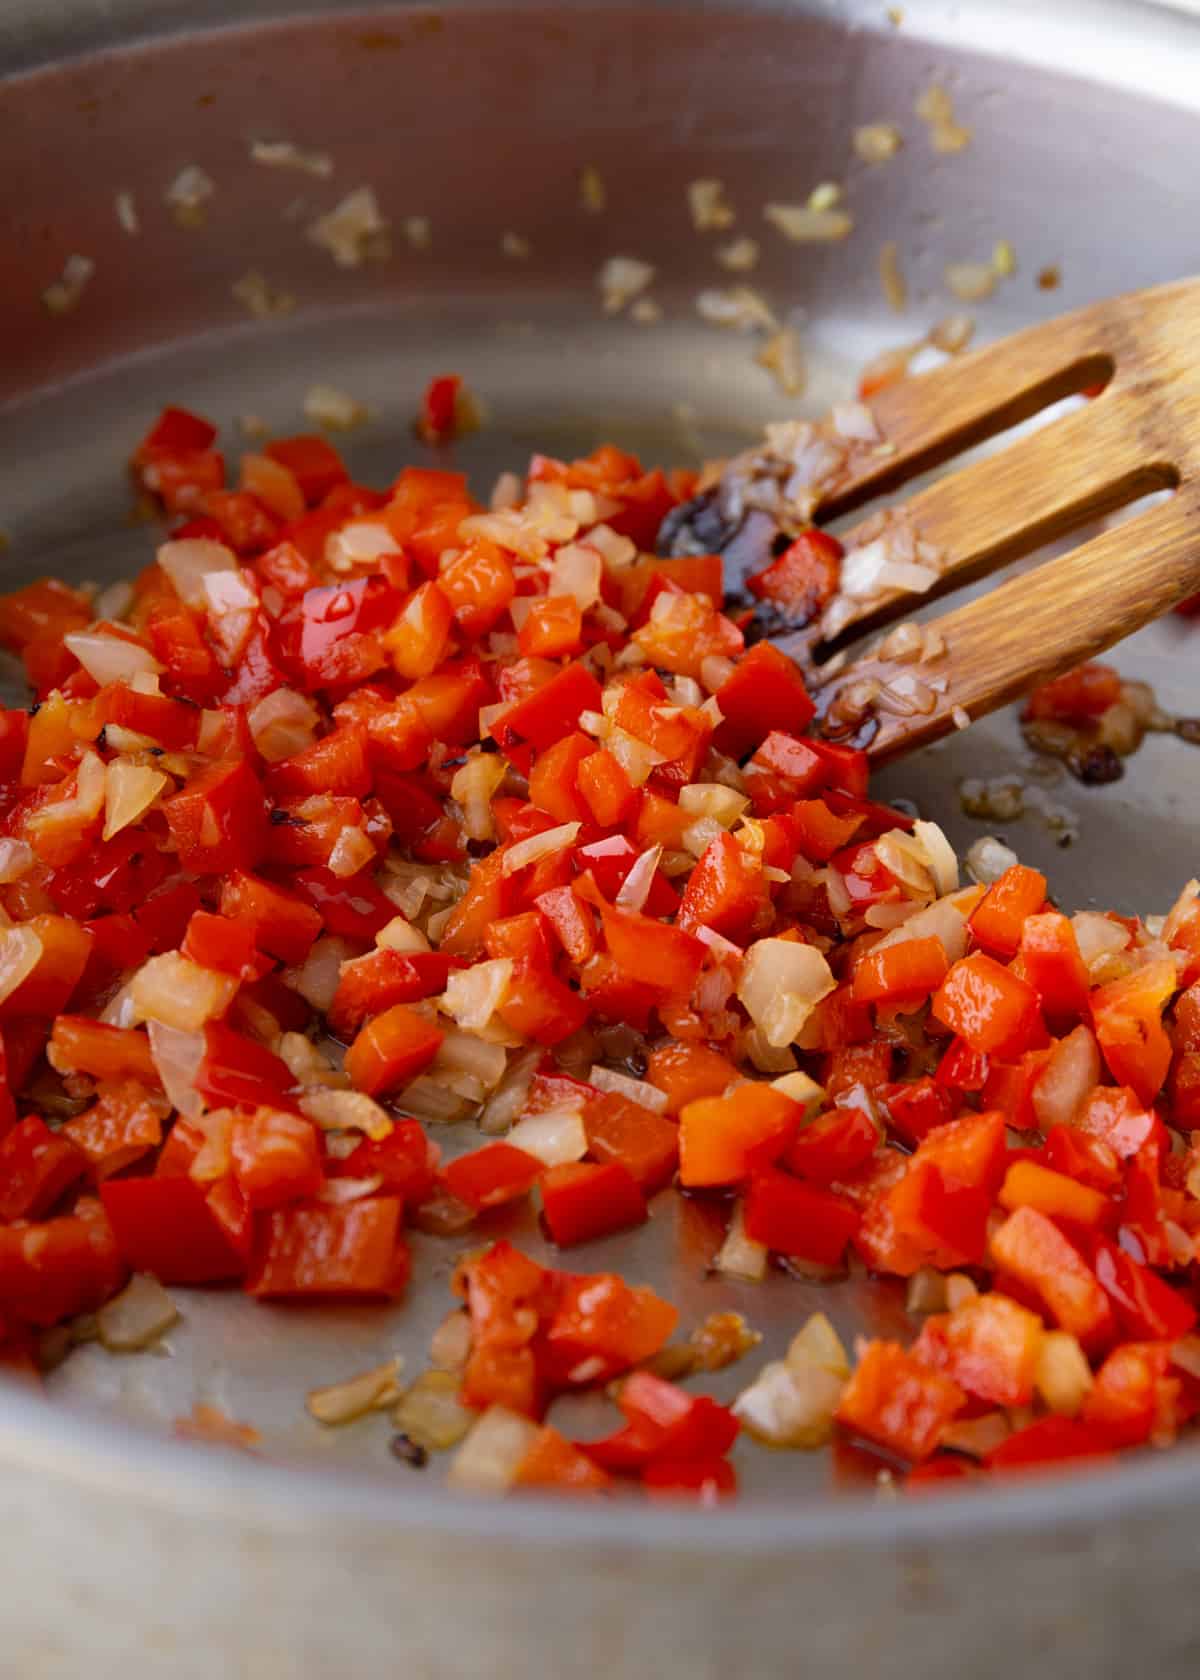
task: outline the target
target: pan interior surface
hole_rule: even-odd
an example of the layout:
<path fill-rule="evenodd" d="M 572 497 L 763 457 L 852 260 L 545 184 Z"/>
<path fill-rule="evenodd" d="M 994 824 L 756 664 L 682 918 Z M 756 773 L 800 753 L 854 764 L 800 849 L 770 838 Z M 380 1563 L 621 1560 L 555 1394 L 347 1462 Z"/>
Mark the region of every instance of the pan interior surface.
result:
<path fill-rule="evenodd" d="M 1145 13 L 1140 74 L 1090 23 L 1128 24 L 1132 7 L 1071 5 L 1043 22 L 1021 6 L 1021 62 L 1006 54 L 978 7 L 909 6 L 899 27 L 879 8 L 457 6 L 270 19 L 242 28 L 156 37 L 25 70 L 8 84 L 0 220 L 8 260 L 0 345 L 0 521 L 12 539 L 2 559 L 6 588 L 43 573 L 108 582 L 150 563 L 157 531 L 132 515 L 123 461 L 160 406 L 175 401 L 219 420 L 227 455 L 254 446 L 254 420 L 277 434 L 306 429 L 304 395 L 319 383 L 350 393 L 370 415 L 337 441 L 357 478 L 384 484 L 408 461 L 465 469 L 477 494 L 535 450 L 569 456 L 609 439 L 658 465 L 691 464 L 744 446 L 766 422 L 815 411 L 853 389 L 857 368 L 879 351 L 918 339 L 962 304 L 946 291 L 944 268 L 1012 245 L 1018 268 L 972 309 L 982 339 L 1109 294 L 1185 275 L 1196 259 L 1188 222 L 1196 109 L 1150 96 L 1157 69 L 1200 40 L 1200 23 Z M 79 1348 L 48 1380 L 51 1397 L 161 1434 L 202 1401 L 257 1429 L 268 1457 L 382 1478 L 409 1474 L 389 1459 L 386 1418 L 324 1431 L 305 1415 L 303 1394 L 402 1352 L 410 1377 L 423 1370 L 431 1331 L 453 1303 L 448 1284 L 458 1245 L 417 1238 L 411 1298 L 396 1309 L 284 1310 L 220 1292 L 176 1291 L 183 1318 L 157 1353 L 123 1359 Z M 963 815 L 964 778 L 1033 777 L 1011 712 L 885 773 L 877 787 L 941 823 L 960 850 L 992 831 L 1045 873 L 1063 906 L 1163 913 L 1194 867 L 1191 748 L 1153 736 L 1114 788 L 1043 787 L 1042 811 L 1002 825 Z M 722 1228 L 712 1210 L 666 1192 L 641 1232 L 571 1251 L 570 1266 L 651 1282 L 680 1306 L 684 1326 L 734 1306 L 764 1335 L 761 1349 L 711 1382 L 727 1401 L 817 1307 L 844 1333 L 908 1337 L 903 1288 L 857 1278 L 826 1285 L 778 1275 L 759 1290 L 707 1274 Z M 821 1454 L 769 1454 L 743 1441 L 734 1455 L 745 1498 L 776 1509 L 877 1490 L 876 1466 Z M 711 326 L 696 309 L 698 294 L 749 285 L 804 345 L 808 389 L 790 396 L 755 359 L 763 337 Z M 1122 674 L 1151 680 L 1169 711 L 1200 711 L 1185 623 L 1152 625 L 1120 650 Z M 414 441 L 411 421 L 430 375 L 459 371 L 486 406 L 485 427 L 439 458 Z M 342 269 L 304 231 L 349 191 L 369 184 L 387 222 L 388 254 Z M 790 245 L 762 214 L 765 203 L 801 204 L 822 181 L 842 185 L 854 230 L 839 243 Z M 596 274 L 615 255 L 653 264 L 656 321 L 603 314 Z M 946 87 L 971 141 L 961 152 L 938 153 L 914 107 L 932 83 Z M 180 227 L 164 202 L 169 185 L 191 164 L 212 178 L 202 226 Z M 333 159 L 329 177 L 251 163 L 254 140 L 287 140 Z M 697 231 L 688 210 L 688 183 L 719 178 L 737 221 L 725 231 Z M 72 312 L 48 316 L 40 296 L 76 252 L 96 268 Z M 884 120 L 902 128 L 904 148 L 884 165 L 855 157 L 851 131 Z M 290 310 L 252 321 L 232 292 L 249 271 L 294 301 Z M 879 284 L 880 249 L 894 241 L 908 286 L 905 311 L 892 311 Z M 601 1401 L 558 1406 L 553 1420 L 584 1433 L 603 1428 Z M 724 268 L 716 253 L 742 235 L 761 247 L 752 273 Z M 552 1264 L 556 1259 L 531 1221 L 494 1226 Z M 1069 11 L 1080 47 L 1068 74 L 1052 50 Z M 579 176 L 590 168 L 604 181 L 605 209 L 582 207 Z M 126 233 L 113 210 L 117 193 L 132 194 L 140 231 Z M 449 1155 L 478 1142 L 470 1124 L 438 1133 Z M 410 218 L 428 219 L 427 247 Z"/>

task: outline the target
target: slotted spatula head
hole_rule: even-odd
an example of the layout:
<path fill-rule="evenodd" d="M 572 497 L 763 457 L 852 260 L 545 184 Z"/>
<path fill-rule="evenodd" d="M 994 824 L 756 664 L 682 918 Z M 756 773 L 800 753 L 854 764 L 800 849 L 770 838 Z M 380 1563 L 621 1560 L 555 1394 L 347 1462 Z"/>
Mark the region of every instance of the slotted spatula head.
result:
<path fill-rule="evenodd" d="M 820 524 L 854 509 L 1072 394 L 1104 385 L 1089 403 L 936 481 L 903 503 L 903 516 L 923 564 L 937 572 L 929 596 L 946 593 L 1152 491 L 1171 490 L 1169 498 L 1100 536 L 1000 585 L 933 621 L 946 650 L 928 669 L 918 669 L 921 707 L 906 716 L 884 709 L 863 724 L 860 735 L 873 761 L 883 762 L 937 738 L 1102 651 L 1200 588 L 1200 279 L 1122 296 L 1030 329 L 878 392 L 868 403 L 879 439 L 827 487 L 814 515 Z M 895 622 L 926 598 L 893 589 L 838 602 L 838 636 Z M 830 676 L 821 692 L 827 718 L 853 684 L 891 683 L 914 666 L 899 667 L 876 651 Z M 848 554 L 872 535 L 869 523 L 843 537 Z M 812 634 L 779 642 L 787 651 L 812 650 Z"/>

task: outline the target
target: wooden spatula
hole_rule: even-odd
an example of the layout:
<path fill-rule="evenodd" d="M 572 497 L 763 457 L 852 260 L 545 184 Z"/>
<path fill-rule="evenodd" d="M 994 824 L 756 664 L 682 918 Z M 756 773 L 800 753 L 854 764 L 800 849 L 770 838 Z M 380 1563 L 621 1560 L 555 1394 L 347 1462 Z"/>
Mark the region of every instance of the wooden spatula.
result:
<path fill-rule="evenodd" d="M 891 683 L 904 674 L 934 683 L 932 708 L 902 717 L 884 710 L 861 734 L 872 760 L 881 763 L 947 733 L 1100 652 L 1200 588 L 1200 279 L 1127 295 L 1030 329 L 879 392 L 868 404 L 882 443 L 833 485 L 815 512 L 818 523 L 842 514 L 1077 391 L 1103 383 L 1104 390 L 1084 406 L 935 482 L 904 503 L 924 560 L 936 552 L 934 595 L 989 572 L 1152 490 L 1171 489 L 1170 499 L 934 620 L 946 652 L 926 667 L 869 655 L 847 666 L 822 686 L 826 710 L 849 685 L 873 678 Z M 894 591 L 840 607 L 841 631 L 895 622 L 929 597 Z M 853 530 L 843 538 L 849 553 L 859 540 Z"/>

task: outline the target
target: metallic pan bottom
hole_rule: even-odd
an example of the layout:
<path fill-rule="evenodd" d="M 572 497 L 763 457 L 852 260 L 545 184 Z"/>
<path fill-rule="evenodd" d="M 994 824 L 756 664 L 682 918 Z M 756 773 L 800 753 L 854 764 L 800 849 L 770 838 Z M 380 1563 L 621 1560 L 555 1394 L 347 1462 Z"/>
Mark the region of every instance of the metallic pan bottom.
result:
<path fill-rule="evenodd" d="M 232 453 L 239 415 L 294 430 L 309 385 L 330 382 L 371 405 L 375 418 L 346 442 L 356 472 L 383 482 L 415 448 L 408 429 L 425 378 L 456 368 L 487 401 L 491 422 L 460 454 L 478 489 L 539 446 L 566 453 L 610 436 L 658 461 L 698 459 L 797 409 L 752 362 L 753 341 L 701 323 L 695 293 L 738 281 L 713 260 L 713 245 L 750 233 L 764 250 L 750 282 L 799 325 L 810 361 L 810 401 L 842 392 L 866 356 L 918 336 L 953 307 L 941 270 L 1011 240 L 1019 269 L 977 313 L 988 336 L 1110 292 L 1181 276 L 1193 268 L 1198 23 L 1165 11 L 1115 3 L 907 5 L 898 29 L 874 6 L 467 6 L 354 14 L 273 7 L 206 6 L 206 32 L 184 33 L 185 7 L 160 0 L 9 0 L 0 17 L 3 309 L 0 315 L 0 521 L 12 534 L 6 574 L 111 578 L 148 560 L 153 534 L 130 523 L 119 463 L 162 401 L 184 401 L 221 420 Z M 1191 1560 L 1200 1464 L 1188 1449 L 1096 1476 L 900 1502 L 832 1484 L 827 1457 L 737 1449 L 746 1499 L 729 1512 L 466 1503 L 388 1459 L 383 1420 L 330 1436 L 306 1420 L 301 1394 L 400 1349 L 414 1372 L 445 1304 L 452 1250 L 423 1245 L 414 1299 L 396 1313 L 303 1314 L 187 1291 L 168 1357 L 116 1360 L 82 1349 L 51 1380 L 54 1405 L 9 1390 L 0 1395 L 0 1509 L 5 1547 L 2 1673 L 16 1676 L 339 1677 L 555 1676 L 921 1675 L 923 1680 L 1117 1673 L 1133 1660 L 1181 1675 L 1194 1659 Z M 1193 868 L 1189 749 L 1155 738 L 1114 790 L 1054 790 L 1083 822 L 1069 851 L 1034 818 L 1003 831 L 1067 904 L 1161 911 Z M 644 1233 L 571 1256 L 581 1270 L 619 1264 L 680 1300 L 686 1320 L 735 1302 L 764 1330 L 767 1357 L 819 1300 L 844 1328 L 904 1333 L 902 1297 L 853 1282 L 829 1291 L 781 1278 L 757 1293 L 704 1279 L 715 1232 L 688 1204 L 667 1196 Z M 885 778 L 966 844 L 987 830 L 958 812 L 958 781 L 1013 770 L 1022 757 L 1012 717 L 997 719 Z M 342 271 L 302 233 L 312 215 L 368 182 L 393 226 L 391 260 Z M 839 247 L 789 246 L 760 218 L 764 201 L 801 202 L 820 180 L 844 181 L 856 232 Z M 1200 710 L 1179 622 L 1143 632 L 1120 659 L 1177 711 Z M 594 276 L 614 253 L 652 261 L 664 320 L 650 327 L 601 317 Z M 263 1431 L 263 1459 L 173 1443 L 169 1423 L 202 1398 Z M 967 152 L 936 155 L 912 106 L 936 76 L 975 135 Z M 338 165 L 330 181 L 249 165 L 254 137 L 328 150 Z M 688 181 L 717 176 L 740 214 L 730 234 L 696 234 L 685 208 Z M 162 195 L 190 162 L 216 182 L 205 229 L 176 227 Z M 77 311 L 50 319 L 38 296 L 73 251 L 97 263 Z M 250 322 L 229 289 L 250 268 L 297 299 L 293 314 Z M 906 147 L 875 169 L 852 159 L 851 128 L 882 119 L 901 124 Z M 903 317 L 887 312 L 876 267 L 885 240 L 897 242 L 912 298 Z M 591 163 L 607 182 L 606 213 L 580 211 L 576 178 Z M 122 233 L 113 211 L 118 190 L 135 194 L 142 232 Z M 410 249 L 402 222 L 429 216 L 433 248 Z M 500 254 L 505 231 L 530 241 L 525 261 Z M 1061 288 L 1039 291 L 1036 273 L 1059 267 Z M 727 1398 L 750 1365 L 713 1383 Z"/>

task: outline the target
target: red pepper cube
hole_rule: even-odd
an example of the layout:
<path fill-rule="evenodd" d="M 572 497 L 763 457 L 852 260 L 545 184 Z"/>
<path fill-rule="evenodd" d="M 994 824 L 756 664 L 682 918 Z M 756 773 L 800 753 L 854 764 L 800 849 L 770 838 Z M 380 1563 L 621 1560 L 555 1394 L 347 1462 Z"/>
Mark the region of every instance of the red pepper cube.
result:
<path fill-rule="evenodd" d="M 1108 1298 L 1083 1258 L 1050 1218 L 1027 1205 L 1014 1211 L 991 1238 L 991 1256 L 998 1270 L 1032 1292 L 1059 1326 L 1077 1337 L 1087 1350 L 1110 1342 L 1116 1329 Z"/>
<path fill-rule="evenodd" d="M 1081 955 L 1073 926 L 1068 918 L 1053 910 L 1026 917 L 1021 931 L 1014 971 L 1030 984 L 1038 994 L 1044 1014 L 1055 1025 L 1066 1025 L 1087 1017 L 1089 1008 L 1090 979 Z"/>
<path fill-rule="evenodd" d="M 1106 1431 L 1075 1418 L 1047 1416 L 1017 1431 L 986 1455 L 984 1461 L 988 1470 L 995 1472 L 1024 1471 L 1081 1459 L 1101 1460 L 1113 1457 L 1113 1441 Z"/>
<path fill-rule="evenodd" d="M 242 1275 L 245 1262 L 211 1207 L 204 1190 L 185 1175 L 109 1179 L 100 1186 L 100 1196 L 122 1259 L 135 1271 L 151 1273 L 165 1284 L 196 1285 L 223 1281 Z"/>
<path fill-rule="evenodd" d="M 552 1240 L 561 1248 L 593 1240 L 645 1222 L 647 1212 L 643 1194 L 632 1174 L 621 1161 L 611 1160 L 603 1163 L 579 1162 L 566 1163 L 546 1169 L 541 1173 L 540 1184 L 544 1219 Z"/>
<path fill-rule="evenodd" d="M 1082 1405 L 1081 1422 L 1106 1434 L 1113 1445 L 1127 1447 L 1144 1444 L 1154 1436 L 1173 1434 L 1185 1414 L 1180 1402 L 1183 1386 L 1182 1373 L 1172 1371 L 1172 1348 L 1167 1342 L 1126 1343 L 1110 1351 Z"/>
<path fill-rule="evenodd" d="M 162 1140 L 161 1117 L 164 1111 L 163 1102 L 134 1080 L 125 1080 L 101 1089 L 97 1101 L 88 1109 L 65 1124 L 59 1135 L 83 1151 L 91 1176 L 98 1181 L 126 1168 L 158 1147 Z"/>
<path fill-rule="evenodd" d="M 299 435 L 292 437 L 274 440 L 265 445 L 264 454 L 289 470 L 297 481 L 307 503 L 311 507 L 320 503 L 331 490 L 348 481 L 349 475 L 338 453 L 326 439 L 318 435 Z"/>
<path fill-rule="evenodd" d="M 707 948 L 699 939 L 678 927 L 673 927 L 637 912 L 604 908 L 601 914 L 607 948 L 619 969 L 632 978 L 662 994 L 689 997 L 702 966 Z"/>
<path fill-rule="evenodd" d="M 1197 1312 L 1192 1302 L 1107 1238 L 1098 1237 L 1091 1253 L 1092 1266 L 1098 1281 L 1110 1300 L 1122 1335 L 1135 1339 L 1172 1341 L 1190 1333 L 1197 1323 Z"/>
<path fill-rule="evenodd" d="M 397 1118 L 388 1137 L 380 1139 L 364 1139 L 345 1157 L 326 1160 L 326 1171 L 331 1178 L 345 1177 L 355 1179 L 380 1177 L 382 1193 L 402 1198 L 406 1206 L 417 1206 L 428 1197 L 434 1186 L 441 1152 L 439 1146 L 427 1137 L 420 1122 L 414 1119 Z"/>
<path fill-rule="evenodd" d="M 119 681 L 102 690 L 99 698 L 105 724 L 113 724 L 148 737 L 158 745 L 171 751 L 186 751 L 195 747 L 200 723 L 200 713 L 197 707 L 163 695 L 142 693 Z"/>
<path fill-rule="evenodd" d="M 713 739 L 718 751 L 739 759 L 752 747 L 762 742 L 772 730 L 783 730 L 795 736 L 806 728 L 816 712 L 797 663 L 769 642 L 759 641 L 745 654 L 715 696 L 723 718 Z"/>
<path fill-rule="evenodd" d="M 798 852 L 812 863 L 825 863 L 849 844 L 862 825 L 862 818 L 858 813 L 839 814 L 833 811 L 825 798 L 814 798 L 792 802 L 788 815 Z"/>
<path fill-rule="evenodd" d="M 377 1196 L 342 1205 L 298 1204 L 274 1210 L 266 1216 L 260 1246 L 246 1285 L 247 1292 L 260 1298 L 301 1300 L 390 1299 L 403 1293 L 409 1270 L 409 1254 L 400 1231 L 401 1204 L 397 1198 Z"/>
<path fill-rule="evenodd" d="M 181 948 L 184 955 L 201 967 L 232 975 L 243 981 L 253 981 L 271 970 L 270 959 L 261 955 L 256 946 L 252 928 L 244 923 L 197 909 L 190 918 Z"/>
<path fill-rule="evenodd" d="M 777 1169 L 768 1167 L 755 1172 L 751 1177 L 744 1207 L 745 1234 L 776 1252 L 829 1267 L 840 1265 L 847 1244 L 859 1228 L 859 1210 L 841 1197 L 802 1182 Z"/>
<path fill-rule="evenodd" d="M 548 1425 L 540 1428 L 517 1467 L 515 1485 L 568 1492 L 574 1495 L 604 1491 L 611 1484 L 608 1475 L 579 1448 L 564 1438 L 557 1430 Z"/>
<path fill-rule="evenodd" d="M 518 634 L 519 651 L 526 657 L 554 658 L 578 653 L 582 638 L 582 613 L 578 600 L 569 594 L 538 598 L 533 601 Z"/>
<path fill-rule="evenodd" d="M 673 1461 L 657 1460 L 642 1471 L 640 1481 L 651 1499 L 670 1499 L 689 1498 L 707 1507 L 722 1499 L 735 1497 L 737 1493 L 737 1472 L 727 1459 Z"/>
<path fill-rule="evenodd" d="M 288 964 L 301 964 L 323 928 L 320 912 L 290 892 L 241 870 L 236 870 L 222 883 L 220 905 L 223 916 L 249 929 L 254 943 L 260 949 Z"/>
<path fill-rule="evenodd" d="M 689 875 L 678 916 L 678 926 L 691 933 L 702 925 L 739 944 L 749 939 L 756 918 L 766 902 L 766 886 L 761 864 L 752 860 L 729 832 L 713 837 Z"/>
<path fill-rule="evenodd" d="M 498 1206 L 528 1194 L 543 1170 L 543 1163 L 536 1157 L 511 1144 L 496 1142 L 459 1157 L 443 1168 L 442 1177 L 452 1194 L 478 1211 Z"/>
<path fill-rule="evenodd" d="M 880 1140 L 876 1124 L 861 1107 L 846 1106 L 832 1108 L 802 1127 L 783 1159 L 783 1164 L 789 1172 L 815 1183 L 826 1185 L 852 1177 L 875 1153 Z"/>
<path fill-rule="evenodd" d="M 560 1275 L 557 1300 L 543 1334 L 543 1368 L 551 1386 L 564 1388 L 601 1382 L 654 1356 L 665 1344 L 678 1324 L 678 1310 L 645 1286 L 632 1287 L 614 1274 L 602 1273 L 585 1276 Z"/>
<path fill-rule="evenodd" d="M 1121 678 L 1112 666 L 1089 662 L 1034 689 L 1030 695 L 1023 714 L 1027 719 L 1052 719 L 1077 723 L 1087 723 L 1099 716 L 1121 698 Z"/>
<path fill-rule="evenodd" d="M 915 1004 L 930 996 L 945 980 L 949 965 L 941 942 L 936 936 L 906 940 L 872 949 L 857 965 L 854 972 L 853 997 L 855 1001 L 892 1006 Z"/>
<path fill-rule="evenodd" d="M 438 587 L 450 602 L 457 622 L 465 636 L 477 641 L 488 632 L 507 609 L 516 592 L 516 585 L 511 565 L 501 549 L 490 541 L 476 538 L 464 545 L 439 568 Z"/>
<path fill-rule="evenodd" d="M 1046 878 L 1036 870 L 1018 864 L 1010 867 L 990 886 L 969 918 L 969 925 L 976 942 L 992 956 L 1010 959 L 1017 953 L 1026 920 L 1043 909 L 1046 893 Z"/>
<path fill-rule="evenodd" d="M 268 1048 L 221 1022 L 209 1022 L 204 1030 L 205 1050 L 196 1075 L 196 1089 L 210 1106 L 292 1107 L 287 1095 L 296 1083 L 286 1063 Z"/>
<path fill-rule="evenodd" d="M 576 777 L 576 785 L 592 819 L 602 828 L 613 828 L 625 822 L 637 801 L 637 791 L 621 764 L 607 749 L 592 752 L 579 766 Z"/>
<path fill-rule="evenodd" d="M 881 1445 L 911 1463 L 919 1463 L 930 1456 L 938 1446 L 944 1429 L 963 1407 L 967 1399 L 956 1383 L 942 1373 L 926 1368 L 896 1343 L 876 1340 L 868 1344 L 841 1397 L 835 1417 L 844 1429 Z"/>
<path fill-rule="evenodd" d="M 250 1113 L 238 1113 L 234 1119 L 230 1144 L 235 1180 L 250 1206 L 257 1211 L 314 1196 L 323 1182 L 321 1151 L 317 1130 L 310 1120 L 288 1112 L 259 1107 Z"/>
<path fill-rule="evenodd" d="M 999 1406 L 1013 1407 L 1031 1405 L 1044 1329 L 1040 1317 L 1006 1296 L 994 1292 L 972 1298 L 946 1317 L 943 1328 L 948 1362 L 946 1371 L 958 1385 L 980 1399 Z"/>
<path fill-rule="evenodd" d="M 804 1116 L 800 1105 L 769 1084 L 746 1081 L 717 1097 L 701 1098 L 686 1104 L 679 1114 L 680 1183 L 688 1189 L 739 1183 L 757 1168 L 768 1166 L 788 1149 Z"/>
<path fill-rule="evenodd" d="M 492 733 L 501 749 L 510 759 L 524 747 L 543 751 L 565 735 L 577 729 L 580 715 L 584 710 L 599 711 L 601 706 L 601 686 L 585 667 L 576 662 L 565 666 L 541 686 L 509 708 L 493 724 Z"/>
<path fill-rule="evenodd" d="M 50 1131 L 39 1116 L 31 1116 L 18 1123 L 0 1142 L 0 1220 L 7 1224 L 19 1219 L 36 1219 L 45 1215 L 61 1197 L 87 1170 L 87 1157 L 72 1139 Z"/>
<path fill-rule="evenodd" d="M 677 1127 L 663 1116 L 615 1093 L 600 1093 L 588 1098 L 584 1108 L 584 1124 L 589 1154 L 601 1163 L 616 1162 L 628 1170 L 646 1196 L 664 1187 L 674 1175 L 679 1156 L 679 1137 Z"/>
<path fill-rule="evenodd" d="M 88 1074 L 101 1081 L 140 1080 L 148 1084 L 155 1084 L 159 1078 L 146 1033 L 139 1030 L 108 1025 L 83 1016 L 58 1015 L 51 1030 L 48 1052 L 52 1057 L 52 1063 L 58 1070 Z"/>
<path fill-rule="evenodd" d="M 840 542 L 827 532 L 811 528 L 803 532 L 762 571 L 747 577 L 746 586 L 754 596 L 777 603 L 794 620 L 796 629 L 806 626 L 819 617 L 838 590 L 844 551 Z"/>
<path fill-rule="evenodd" d="M 140 442 L 131 459 L 134 465 L 145 465 L 161 452 L 175 453 L 208 449 L 217 438 L 217 427 L 202 417 L 181 407 L 169 406 L 164 408 L 151 428 Z"/>
<path fill-rule="evenodd" d="M 1171 1058 L 1171 1044 L 1162 1024 L 1162 1010 L 1180 984 L 1173 960 L 1165 959 L 1148 963 L 1127 976 L 1097 988 L 1090 997 L 1096 1035 L 1104 1060 L 1117 1083 L 1130 1086 L 1144 1105 L 1152 1103 L 1166 1080 Z"/>
<path fill-rule="evenodd" d="M 26 1226 L 20 1224 L 0 1227 L 0 1312 L 20 1323 L 46 1327 L 99 1307 L 119 1289 L 127 1274 L 127 1268 L 115 1245 L 112 1232 L 100 1203 L 91 1198 L 81 1198 L 73 1214 Z"/>
<path fill-rule="evenodd" d="M 429 676 L 443 660 L 454 620 L 452 604 L 436 583 L 427 582 L 420 585 L 403 604 L 394 623 L 383 639 L 393 665 L 401 676 L 413 679 Z"/>
<path fill-rule="evenodd" d="M 380 948 L 342 964 L 337 988 L 328 1012 L 329 1025 L 339 1038 L 349 1041 L 369 1016 L 382 1013 L 397 1004 L 411 1003 L 444 992 L 453 961 L 441 952 L 402 952 L 386 948 Z"/>
<path fill-rule="evenodd" d="M 538 895 L 535 902 L 566 955 L 575 964 L 581 967 L 595 954 L 596 928 L 594 916 L 570 884 L 549 890 Z"/>
<path fill-rule="evenodd" d="M 884 1104 L 891 1127 L 905 1143 L 915 1146 L 933 1129 L 949 1122 L 952 1114 L 951 1100 L 946 1090 L 927 1074 L 918 1080 L 889 1083 L 879 1088 L 876 1094 Z"/>
<path fill-rule="evenodd" d="M 636 1472 L 661 1461 L 669 1464 L 702 1463 L 721 1458 L 732 1448 L 740 1429 L 735 1413 L 706 1396 L 689 1394 L 681 1388 L 644 1370 L 634 1372 L 622 1387 L 617 1403 L 627 1419 L 627 1426 L 608 1438 L 584 1444 L 584 1450 L 596 1462 L 616 1472 Z"/>
<path fill-rule="evenodd" d="M 1030 1046 L 1043 1029 L 1037 993 L 1008 969 L 984 954 L 977 953 L 955 963 L 932 1000 L 933 1017 L 965 1040 L 971 1048 L 985 1054 L 1011 1058 Z"/>
<path fill-rule="evenodd" d="M 443 1032 L 424 1017 L 404 1005 L 396 1005 L 365 1023 L 346 1053 L 345 1068 L 355 1088 L 373 1096 L 392 1091 L 410 1082 L 433 1060 L 444 1038 Z"/>
<path fill-rule="evenodd" d="M 558 1043 L 583 1027 L 588 1019 L 588 1005 L 586 1000 L 545 968 L 523 961 L 516 966 L 506 995 L 497 1012 L 503 1022 L 515 1032 L 547 1047 Z"/>
<path fill-rule="evenodd" d="M 250 766 L 243 759 L 228 763 L 219 763 L 193 777 L 181 791 L 165 801 L 161 808 L 177 850 L 181 867 L 193 873 L 226 875 L 236 869 L 252 869 L 265 849 L 267 834 L 266 804 L 262 787 Z"/>
<path fill-rule="evenodd" d="M 577 787 L 577 775 L 584 761 L 595 754 L 595 744 L 591 738 L 578 731 L 565 736 L 537 755 L 529 775 L 529 798 L 534 805 L 562 823 L 588 821 L 589 811 Z"/>
<path fill-rule="evenodd" d="M 366 730 L 355 723 L 341 726 L 311 745 L 271 766 L 266 776 L 266 786 L 271 796 L 280 798 L 301 797 L 311 794 L 328 794 L 363 798 L 369 794 L 373 785 L 373 777 L 368 758 L 368 739 Z"/>

